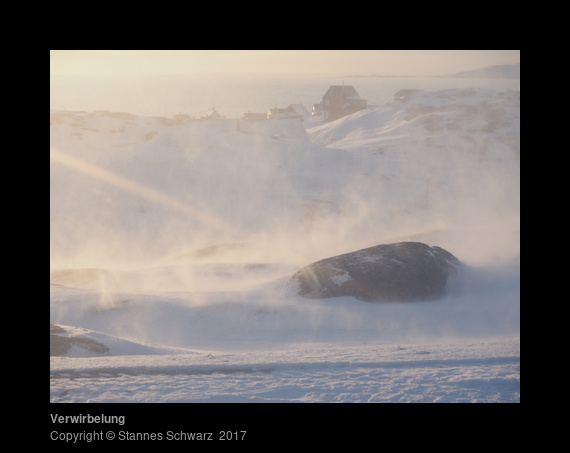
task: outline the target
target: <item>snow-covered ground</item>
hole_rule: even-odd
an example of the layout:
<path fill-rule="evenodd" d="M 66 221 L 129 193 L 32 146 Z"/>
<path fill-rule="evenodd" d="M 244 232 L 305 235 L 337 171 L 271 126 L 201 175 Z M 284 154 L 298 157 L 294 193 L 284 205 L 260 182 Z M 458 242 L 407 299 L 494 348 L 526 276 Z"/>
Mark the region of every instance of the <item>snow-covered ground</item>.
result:
<path fill-rule="evenodd" d="M 520 344 L 517 340 L 447 343 L 386 345 L 362 344 L 347 346 L 341 343 L 321 345 L 309 344 L 292 349 L 233 353 L 226 352 L 115 356 L 100 358 L 52 358 L 50 374 L 51 402 L 313 402 L 360 402 L 431 403 L 520 402 Z"/>
<path fill-rule="evenodd" d="M 374 106 L 333 122 L 282 120 L 255 122 L 232 120 L 181 122 L 109 112 L 50 112 L 50 322 L 66 330 L 53 335 L 75 341 L 66 354 L 50 358 L 50 402 L 520 402 L 520 92 L 498 92 L 480 89 L 455 89 L 433 92 L 415 92 L 385 105 Z M 465 264 L 460 274 L 448 281 L 447 295 L 440 300 L 405 304 L 370 304 L 348 297 L 314 301 L 297 296 L 289 278 L 295 270 L 315 260 L 377 244 L 413 239 L 445 248 Z"/>

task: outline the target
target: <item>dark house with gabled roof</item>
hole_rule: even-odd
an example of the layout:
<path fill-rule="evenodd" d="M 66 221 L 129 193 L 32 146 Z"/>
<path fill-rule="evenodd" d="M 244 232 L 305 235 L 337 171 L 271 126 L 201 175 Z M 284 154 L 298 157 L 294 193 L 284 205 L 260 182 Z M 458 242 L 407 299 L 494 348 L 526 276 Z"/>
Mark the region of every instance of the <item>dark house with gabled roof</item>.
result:
<path fill-rule="evenodd" d="M 332 85 L 327 91 L 323 97 L 323 109 L 324 121 L 332 121 L 360 110 L 366 108 L 367 104 L 366 100 L 361 98 L 352 85 Z"/>

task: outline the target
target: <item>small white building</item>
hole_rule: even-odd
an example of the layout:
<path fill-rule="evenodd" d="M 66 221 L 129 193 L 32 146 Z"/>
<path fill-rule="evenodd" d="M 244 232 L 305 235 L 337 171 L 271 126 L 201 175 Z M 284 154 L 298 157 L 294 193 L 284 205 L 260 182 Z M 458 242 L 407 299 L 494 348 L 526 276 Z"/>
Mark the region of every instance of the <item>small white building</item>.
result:
<path fill-rule="evenodd" d="M 292 104 L 285 108 L 270 108 L 267 113 L 267 119 L 281 119 L 298 118 L 302 120 L 311 116 L 304 106 L 301 104 Z"/>
<path fill-rule="evenodd" d="M 300 115 L 303 119 L 307 119 L 311 118 L 311 114 L 309 112 L 305 107 L 303 104 L 293 104 L 291 105 L 287 108 L 293 111 L 298 115 Z"/>

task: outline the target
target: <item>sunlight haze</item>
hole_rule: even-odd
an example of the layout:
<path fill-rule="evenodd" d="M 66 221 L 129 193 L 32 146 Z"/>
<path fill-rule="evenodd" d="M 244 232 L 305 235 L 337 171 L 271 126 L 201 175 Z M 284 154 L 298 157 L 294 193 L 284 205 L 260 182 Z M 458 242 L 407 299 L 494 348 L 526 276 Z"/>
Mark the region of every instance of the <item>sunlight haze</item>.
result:
<path fill-rule="evenodd" d="M 50 76 L 79 75 L 103 76 L 108 75 L 158 75 L 165 74 L 198 75 L 365 75 L 411 76 L 447 74 L 495 65 L 520 63 L 520 50 L 50 50 Z"/>

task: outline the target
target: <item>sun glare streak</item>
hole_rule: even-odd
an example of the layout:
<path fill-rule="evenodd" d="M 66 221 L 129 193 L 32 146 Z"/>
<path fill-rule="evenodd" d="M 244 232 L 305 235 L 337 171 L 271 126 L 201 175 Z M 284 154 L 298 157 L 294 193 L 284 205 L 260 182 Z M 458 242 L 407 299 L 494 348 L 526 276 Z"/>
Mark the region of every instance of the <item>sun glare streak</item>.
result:
<path fill-rule="evenodd" d="M 182 213 L 207 225 L 211 228 L 215 228 L 221 230 L 227 230 L 227 224 L 219 218 L 211 214 L 199 210 L 189 205 L 156 190 L 145 186 L 91 163 L 87 162 L 54 149 L 50 147 L 50 161 L 72 169 L 82 173 L 90 177 L 98 179 L 121 189 L 135 194 L 145 198 L 150 201 L 161 204 L 168 208 Z"/>

